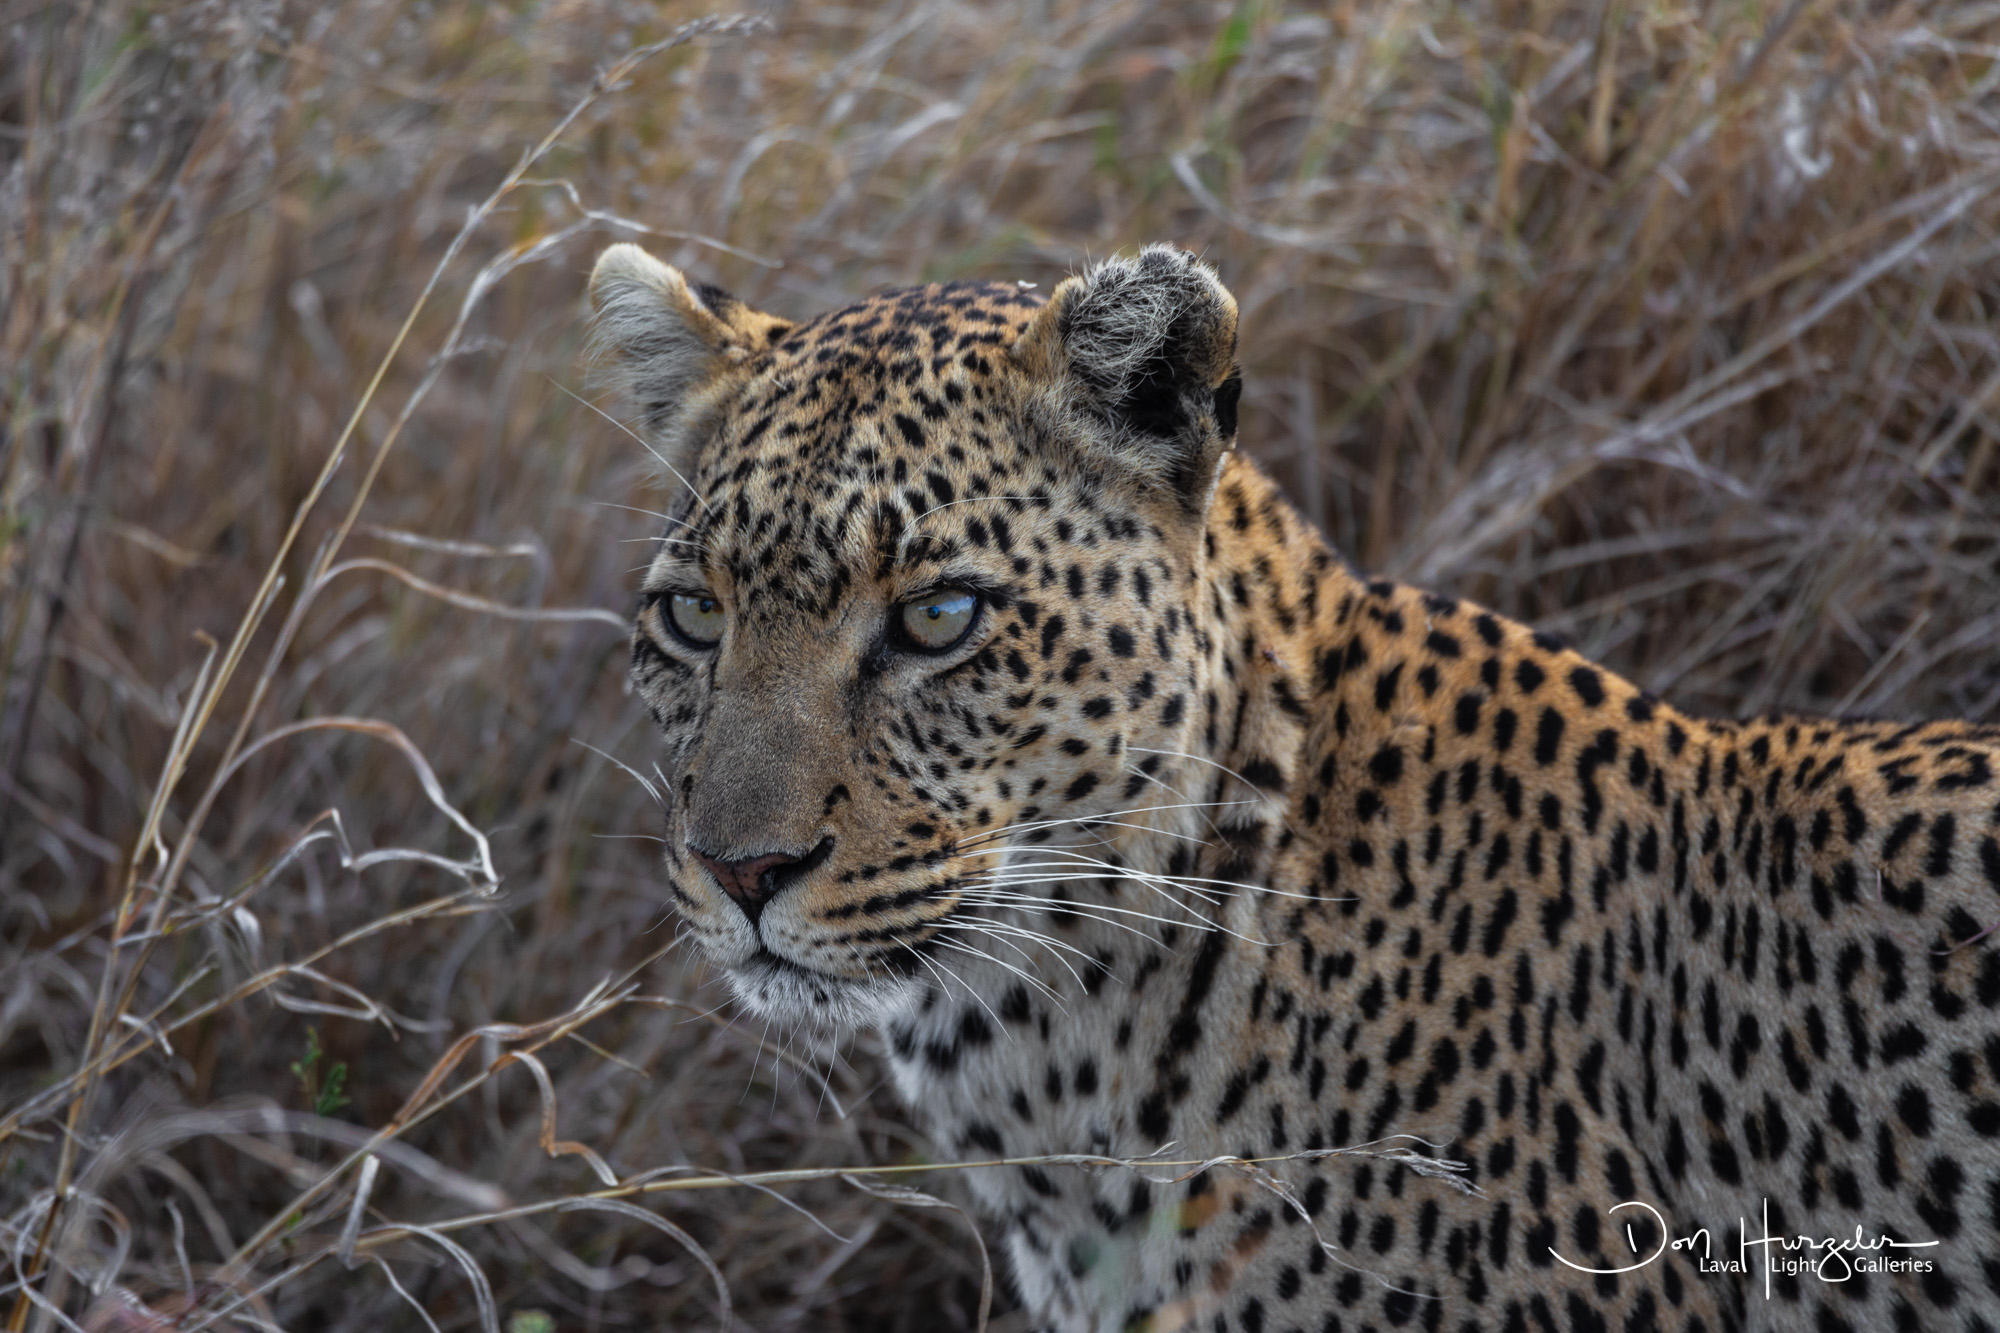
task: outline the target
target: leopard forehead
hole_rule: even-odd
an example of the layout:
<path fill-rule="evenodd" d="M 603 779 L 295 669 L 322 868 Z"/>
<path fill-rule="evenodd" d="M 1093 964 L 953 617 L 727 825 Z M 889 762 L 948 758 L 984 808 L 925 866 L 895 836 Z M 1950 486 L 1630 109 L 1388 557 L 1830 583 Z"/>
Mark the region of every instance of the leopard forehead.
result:
<path fill-rule="evenodd" d="M 1013 283 L 954 282 L 890 290 L 770 334 L 768 345 L 750 367 L 765 390 L 754 407 L 758 417 L 770 416 L 775 426 L 803 416 L 838 426 L 915 409 L 921 419 L 938 421 L 1007 372 L 1005 353 L 1044 303 L 1038 295 Z M 801 441 L 801 457 L 829 462 L 843 444 L 839 434 L 820 432 Z M 752 420 L 732 442 L 738 451 L 758 443 L 763 433 Z M 906 430 L 890 443 L 912 456 L 924 452 L 923 440 L 909 438 Z"/>
<path fill-rule="evenodd" d="M 960 282 L 889 291 L 785 330 L 742 369 L 741 385 L 699 451 L 691 482 L 706 512 L 696 518 L 746 595 L 767 591 L 773 576 L 817 574 L 822 598 L 837 572 L 820 561 L 779 559 L 779 551 L 817 534 L 821 550 L 853 545 L 853 524 L 875 524 L 886 512 L 916 514 L 1008 483 L 1024 459 L 995 416 L 1009 397 L 1006 350 L 1042 302 L 1014 285 Z"/>
<path fill-rule="evenodd" d="M 1015 551 L 1015 533 L 1046 522 L 1053 543 L 1093 548 L 1103 540 L 1152 528 L 1119 488 L 1022 437 L 1047 427 L 1027 420 L 1034 391 L 1009 354 L 1045 301 L 1023 284 L 961 281 L 890 290 L 793 326 L 778 326 L 740 363 L 727 396 L 712 403 L 672 515 L 681 537 L 663 542 L 649 586 L 664 586 L 695 567 L 726 580 L 739 613 L 753 617 L 832 615 L 860 580 L 911 582 L 975 556 L 989 576 L 1026 573 L 1031 561 Z M 732 297 L 697 288 L 725 309 Z"/>

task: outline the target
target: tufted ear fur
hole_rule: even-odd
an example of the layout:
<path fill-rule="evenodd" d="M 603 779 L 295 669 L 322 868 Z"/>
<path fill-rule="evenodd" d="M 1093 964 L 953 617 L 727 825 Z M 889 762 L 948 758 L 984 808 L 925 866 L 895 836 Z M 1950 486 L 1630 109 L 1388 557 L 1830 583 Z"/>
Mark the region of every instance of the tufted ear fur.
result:
<path fill-rule="evenodd" d="M 1011 351 L 1017 365 L 1044 385 L 1044 402 L 1067 418 L 1062 434 L 1082 434 L 1084 448 L 1136 474 L 1144 484 L 1172 488 L 1193 511 L 1205 511 L 1221 457 L 1234 442 L 1241 377 L 1234 363 L 1238 315 L 1235 300 L 1211 269 L 1192 254 L 1167 244 L 1146 246 L 1136 258 L 1113 258 L 1061 283 Z"/>
<path fill-rule="evenodd" d="M 784 335 L 790 324 L 750 308 L 721 289 L 705 284 L 690 284 L 682 273 L 629 242 L 607 247 L 593 269 L 588 288 L 594 310 L 593 351 L 613 366 L 649 429 L 668 443 L 683 435 L 690 405 L 725 372 Z"/>

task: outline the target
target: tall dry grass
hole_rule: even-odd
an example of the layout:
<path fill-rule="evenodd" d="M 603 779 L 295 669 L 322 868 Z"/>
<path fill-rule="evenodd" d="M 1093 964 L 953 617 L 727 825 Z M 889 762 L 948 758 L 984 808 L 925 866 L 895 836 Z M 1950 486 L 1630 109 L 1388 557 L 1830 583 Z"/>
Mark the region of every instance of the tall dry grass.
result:
<path fill-rule="evenodd" d="M 675 3 L 3 3 L 0 26 L 0 1312 L 7 1328 L 711 1327 L 725 1298 L 748 1327 L 968 1328 L 977 1320 L 982 1257 L 962 1219 L 835 1179 L 831 1168 L 922 1164 L 865 1040 L 832 1051 L 740 1026 L 680 953 L 654 881 L 647 726 L 621 688 L 620 620 L 659 505 L 646 460 L 578 366 L 581 275 L 598 244 L 629 236 L 783 314 L 806 314 L 878 285 L 963 275 L 1053 281 L 1088 257 L 1156 238 L 1198 247 L 1222 269 L 1244 312 L 1245 441 L 1357 563 L 1445 586 L 1557 631 L 1692 708 L 2000 717 L 2000 253 L 2000 4 L 1525 0 L 1160 5 L 1137 0 L 770 6 L 765 29 L 694 32 L 600 85 L 599 72 L 707 12 Z M 591 1200 L 613 1181 L 788 1169 L 808 1180 Z"/>

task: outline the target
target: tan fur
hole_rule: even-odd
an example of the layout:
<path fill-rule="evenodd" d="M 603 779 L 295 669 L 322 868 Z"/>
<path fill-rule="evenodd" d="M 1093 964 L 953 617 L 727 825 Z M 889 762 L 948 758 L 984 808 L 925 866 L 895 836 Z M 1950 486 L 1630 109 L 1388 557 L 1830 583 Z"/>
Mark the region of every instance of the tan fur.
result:
<path fill-rule="evenodd" d="M 1351 572 L 1233 445 L 1235 304 L 1205 265 L 1159 246 L 1062 284 L 1046 305 L 1010 286 L 971 284 L 893 291 L 795 327 L 700 294 L 675 272 L 617 247 L 592 281 L 606 338 L 674 433 L 689 477 L 642 593 L 632 677 L 661 725 L 670 790 L 665 879 L 696 940 L 752 1010 L 783 1023 L 878 1027 L 908 1103 L 945 1152 L 972 1158 L 1070 1153 L 1271 1159 L 1255 1172 L 1001 1167 L 973 1173 L 1024 1302 L 1047 1327 L 1078 1330 L 1988 1329 L 2000 1318 L 2000 956 L 1987 929 L 2000 919 L 2000 732 L 1958 723 L 1716 722 L 1687 717 L 1559 645 L 1472 605 Z M 1819 1278 L 1702 1272 L 1685 1251 L 1610 1277 L 1568 1269 L 1629 1267 L 1667 1238 L 1622 1202 L 1645 1201 L 1675 1238 L 1710 1230 L 1712 1258 L 1733 1259 L 1739 1217 L 1789 1236 L 1894 1236 L 1929 1270 Z M 895 647 L 897 608 L 939 588 L 977 588 L 986 607 L 963 645 L 935 657 Z M 751 918 L 688 849 L 734 858 L 816 852 Z M 690 648 L 662 619 L 673 592 L 713 596 L 729 619 L 714 648 Z"/>

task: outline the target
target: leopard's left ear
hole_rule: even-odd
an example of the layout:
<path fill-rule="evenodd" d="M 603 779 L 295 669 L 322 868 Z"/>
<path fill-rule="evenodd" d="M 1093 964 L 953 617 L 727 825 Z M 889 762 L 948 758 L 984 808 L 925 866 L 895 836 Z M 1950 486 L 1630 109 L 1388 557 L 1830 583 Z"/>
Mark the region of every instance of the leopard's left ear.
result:
<path fill-rule="evenodd" d="M 1060 419 L 1050 424 L 1060 435 L 1080 436 L 1084 450 L 1135 475 L 1143 484 L 1170 489 L 1194 512 L 1205 512 L 1222 456 L 1235 440 L 1241 381 L 1236 365 L 1237 305 L 1210 266 L 1178 247 L 1155 243 L 1133 258 L 1114 258 L 1062 283 L 1010 350 L 1015 363 L 1041 386 L 1038 402 Z"/>

